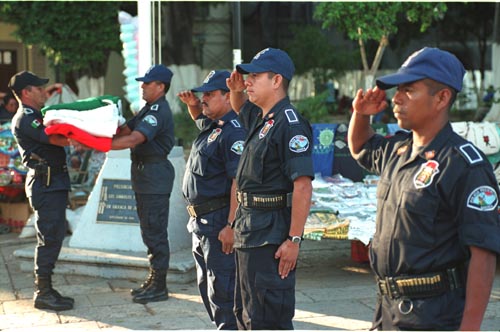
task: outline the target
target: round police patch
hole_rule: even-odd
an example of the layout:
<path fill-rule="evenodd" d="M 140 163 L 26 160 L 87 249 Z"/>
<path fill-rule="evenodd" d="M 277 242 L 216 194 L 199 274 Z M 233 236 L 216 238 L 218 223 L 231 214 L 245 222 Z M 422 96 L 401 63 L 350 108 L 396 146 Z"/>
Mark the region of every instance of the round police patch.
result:
<path fill-rule="evenodd" d="M 290 151 L 297 153 L 300 153 L 308 150 L 309 146 L 309 142 L 308 138 L 302 135 L 295 135 L 289 142 L 289 147 Z"/>
<path fill-rule="evenodd" d="M 148 115 L 142 120 L 145 122 L 149 124 L 154 127 L 157 126 L 157 120 L 155 116 L 153 115 Z"/>
<path fill-rule="evenodd" d="M 244 147 L 244 141 L 241 140 L 239 141 L 234 142 L 232 146 L 231 147 L 231 151 L 238 155 L 241 155 L 243 151 Z"/>
<path fill-rule="evenodd" d="M 467 207 L 477 210 L 482 211 L 491 211 L 496 209 L 498 203 L 498 199 L 496 191 L 492 187 L 488 186 L 480 186 L 472 191 L 467 200 Z"/>

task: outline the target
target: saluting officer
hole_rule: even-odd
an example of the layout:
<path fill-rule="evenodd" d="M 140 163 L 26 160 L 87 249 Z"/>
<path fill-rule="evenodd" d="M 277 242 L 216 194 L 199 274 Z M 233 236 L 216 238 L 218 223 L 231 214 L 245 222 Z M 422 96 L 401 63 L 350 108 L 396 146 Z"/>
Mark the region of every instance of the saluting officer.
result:
<path fill-rule="evenodd" d="M 227 82 L 231 92 L 231 102 L 233 109 L 239 112 L 240 120 L 249 131 L 236 176 L 239 206 L 234 224 L 237 273 L 235 309 L 239 329 L 293 329 L 292 320 L 295 308 L 295 269 L 305 223 L 309 212 L 314 174 L 312 160 L 312 131 L 309 124 L 290 103 L 287 90 L 295 69 L 292 61 L 286 52 L 273 48 L 267 48 L 256 54 L 251 63 L 238 65 Z M 246 88 L 248 102 L 243 92 Z M 244 81 L 242 74 L 249 74 Z"/>
<path fill-rule="evenodd" d="M 41 111 L 46 101 L 49 93 L 55 85 L 45 88 L 49 79 L 41 78 L 29 71 L 23 71 L 16 74 L 10 79 L 9 86 L 18 100 L 20 105 L 12 121 L 12 132 L 17 142 L 22 157 L 23 163 L 28 169 L 25 185 L 26 196 L 36 216 L 37 244 L 35 249 L 34 266 L 35 279 L 34 308 L 47 309 L 58 311 L 73 309 L 74 299 L 62 296 L 52 287 L 51 277 L 60 252 L 66 231 L 66 211 L 70 181 L 66 165 L 66 153 L 63 147 L 69 145 L 68 139 L 61 135 L 46 135 Z"/>
<path fill-rule="evenodd" d="M 192 252 L 196 263 L 198 288 L 204 304 L 211 320 L 220 329 L 232 330 L 237 329 L 235 316 L 233 312 L 235 276 L 235 265 L 233 249 L 234 235 L 231 226 L 234 219 L 237 204 L 235 176 L 238 163 L 243 150 L 246 131 L 237 119 L 238 115 L 231 108 L 226 80 L 230 75 L 230 71 L 211 71 L 201 86 L 178 94 L 179 98 L 188 106 L 188 111 L 201 132 L 194 141 L 187 164 L 183 182 L 183 193 L 188 205 L 189 218 L 188 229 L 192 234 Z M 193 92 L 202 92 L 201 101 Z"/>
<path fill-rule="evenodd" d="M 131 176 L 132 188 L 135 194 L 142 238 L 144 243 L 148 249 L 148 256 L 150 264 L 150 272 L 145 282 L 138 288 L 131 290 L 134 302 L 143 303 L 168 300 L 168 290 L 166 284 L 167 271 L 169 267 L 170 255 L 168 232 L 169 201 L 175 175 L 173 166 L 167 158 L 175 142 L 173 116 L 165 96 L 168 91 L 173 73 L 162 64 L 150 67 L 144 76 L 135 79 L 142 82 L 142 98 L 147 102 L 141 111 L 120 128 L 119 133 L 113 138 L 111 150 L 131 148 Z"/>
<path fill-rule="evenodd" d="M 359 90 L 353 103 L 354 112 L 350 123 L 348 136 L 351 153 L 369 171 L 380 175 L 377 192 L 378 203 L 376 231 L 370 249 L 370 264 L 376 275 L 379 295 L 372 329 L 391 330 L 479 330 L 488 303 L 495 272 L 496 254 L 500 253 L 500 227 L 498 211 L 499 188 L 490 164 L 483 153 L 471 143 L 454 133 L 449 122 L 449 111 L 461 87 L 465 71 L 460 61 L 451 53 L 435 48 L 426 47 L 412 54 L 404 63 L 397 73 L 377 78 L 375 89 Z M 397 133 L 391 139 L 376 135 L 370 125 L 370 116 L 387 107 L 384 89 L 398 87 L 393 99 L 393 111 L 400 127 L 410 131 Z"/>

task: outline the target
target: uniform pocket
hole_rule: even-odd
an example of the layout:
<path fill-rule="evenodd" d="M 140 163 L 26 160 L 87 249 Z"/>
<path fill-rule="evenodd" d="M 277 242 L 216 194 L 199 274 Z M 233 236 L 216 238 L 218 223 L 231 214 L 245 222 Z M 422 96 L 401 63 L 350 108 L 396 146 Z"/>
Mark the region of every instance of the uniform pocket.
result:
<path fill-rule="evenodd" d="M 261 273 L 257 272 L 255 282 L 258 300 L 259 301 L 261 310 L 255 313 L 257 320 L 264 322 L 273 322 L 280 321 L 285 322 L 293 319 L 295 304 L 295 272 L 290 273 L 288 277 L 282 280 L 276 271 L 276 273 Z"/>
<path fill-rule="evenodd" d="M 401 215 L 400 222 L 396 223 L 395 236 L 396 240 L 400 239 L 417 246 L 424 247 L 432 245 L 435 241 L 434 222 L 439 205 L 437 197 L 426 191 L 404 191 L 401 197 L 400 204 L 400 211 Z"/>
<path fill-rule="evenodd" d="M 191 159 L 191 172 L 197 175 L 204 176 L 206 173 L 206 171 L 209 159 L 209 156 L 202 151 L 198 151 L 198 153 L 196 157 Z"/>

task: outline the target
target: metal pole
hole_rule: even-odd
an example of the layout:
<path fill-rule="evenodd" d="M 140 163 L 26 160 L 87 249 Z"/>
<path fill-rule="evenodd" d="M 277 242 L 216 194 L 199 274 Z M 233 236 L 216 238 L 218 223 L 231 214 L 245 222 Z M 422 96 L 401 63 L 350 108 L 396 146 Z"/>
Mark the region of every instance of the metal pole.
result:
<path fill-rule="evenodd" d="M 138 0 L 138 65 L 139 75 L 144 75 L 147 70 L 151 67 L 152 63 L 152 57 L 151 42 L 152 38 L 151 29 L 151 0 Z M 140 86 L 138 84 L 139 94 L 141 96 Z M 141 108 L 145 102 L 141 100 Z"/>
<path fill-rule="evenodd" d="M 233 13 L 233 42 L 233 68 L 235 68 L 238 64 L 242 63 L 242 57 L 241 53 L 242 45 L 242 37 L 241 30 L 242 32 L 241 21 L 241 11 L 240 2 L 238 1 L 233 3 L 232 9 Z"/>

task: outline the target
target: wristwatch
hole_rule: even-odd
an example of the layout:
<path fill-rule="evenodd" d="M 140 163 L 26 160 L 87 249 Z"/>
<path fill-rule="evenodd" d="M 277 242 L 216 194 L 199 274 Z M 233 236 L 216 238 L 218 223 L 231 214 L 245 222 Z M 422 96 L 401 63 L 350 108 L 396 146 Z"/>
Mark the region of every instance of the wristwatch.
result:
<path fill-rule="evenodd" d="M 290 235 L 286 238 L 289 240 L 293 243 L 295 243 L 300 244 L 303 239 L 301 238 L 303 237 L 297 236 L 290 236 Z"/>

